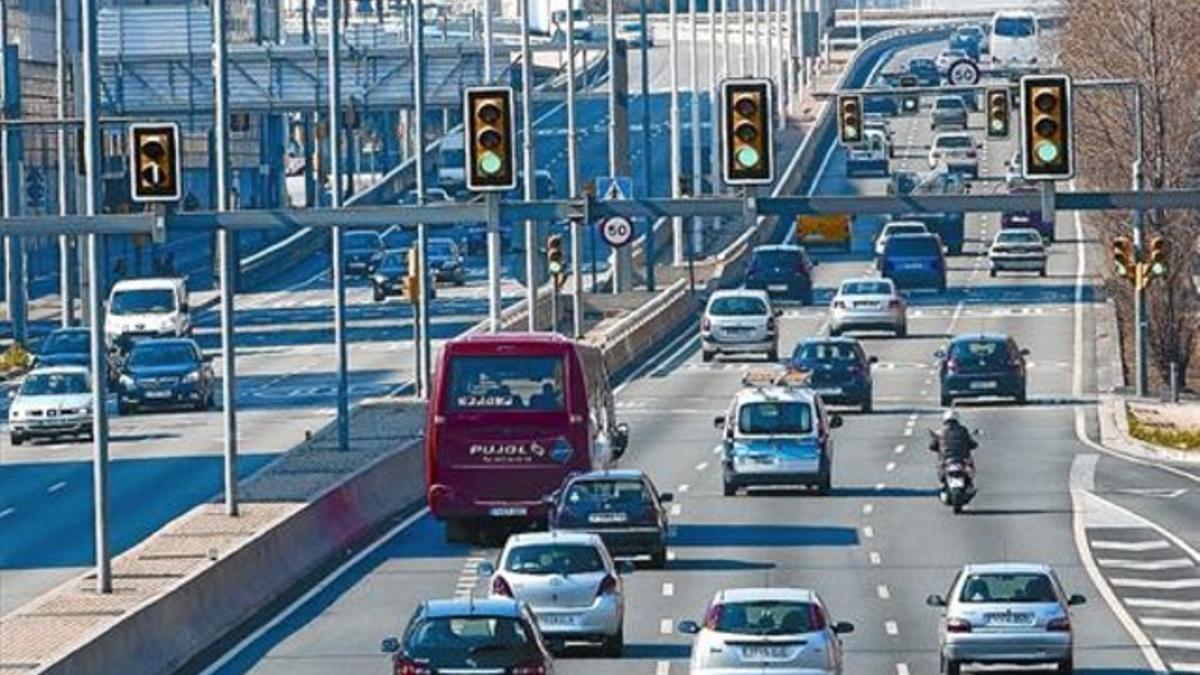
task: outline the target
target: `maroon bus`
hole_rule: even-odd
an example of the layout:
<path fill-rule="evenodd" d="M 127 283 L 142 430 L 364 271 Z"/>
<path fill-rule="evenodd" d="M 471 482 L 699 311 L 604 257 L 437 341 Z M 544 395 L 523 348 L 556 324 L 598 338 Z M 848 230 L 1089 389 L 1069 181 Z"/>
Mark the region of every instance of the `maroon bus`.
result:
<path fill-rule="evenodd" d="M 441 351 L 428 412 L 426 439 L 426 471 L 427 499 L 433 515 L 446 523 L 446 540 L 454 542 L 471 540 L 484 525 L 501 522 L 541 524 L 548 513 L 548 498 L 573 473 L 612 467 L 628 445 L 628 427 L 615 421 L 613 396 L 600 349 L 551 334 L 508 333 L 470 336 L 448 341 Z"/>

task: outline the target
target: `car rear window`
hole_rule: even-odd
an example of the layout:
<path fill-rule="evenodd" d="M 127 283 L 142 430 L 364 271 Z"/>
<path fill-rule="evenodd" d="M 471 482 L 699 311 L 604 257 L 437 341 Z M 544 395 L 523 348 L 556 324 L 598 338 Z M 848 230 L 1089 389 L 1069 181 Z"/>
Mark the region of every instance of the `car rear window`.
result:
<path fill-rule="evenodd" d="M 889 238 L 885 251 L 885 255 L 914 256 L 936 256 L 939 252 L 938 240 L 934 237 L 916 237 L 908 236 L 906 237 L 895 237 Z"/>
<path fill-rule="evenodd" d="M 343 242 L 346 248 L 350 250 L 370 250 L 378 247 L 380 240 L 379 235 L 373 232 L 350 232 L 343 235 Z"/>
<path fill-rule="evenodd" d="M 903 225 L 890 225 L 885 227 L 884 234 L 888 237 L 905 234 L 924 234 L 928 233 L 927 227 L 922 224 L 907 224 Z"/>
<path fill-rule="evenodd" d="M 891 295 L 893 292 L 893 285 L 889 281 L 875 280 L 867 281 L 852 281 L 844 282 L 841 287 L 839 292 L 843 295 Z"/>
<path fill-rule="evenodd" d="M 794 356 L 794 360 L 812 362 L 841 361 L 857 361 L 858 353 L 851 343 L 845 342 L 811 342 L 797 346 Z"/>
<path fill-rule="evenodd" d="M 823 627 L 825 622 L 823 612 L 813 604 L 803 602 L 783 601 L 757 601 L 753 602 L 735 602 L 712 605 L 706 617 L 706 628 L 719 632 L 748 635 L 790 635 L 812 632 Z"/>
<path fill-rule="evenodd" d="M 1002 243 L 1009 243 L 1032 244 L 1040 243 L 1041 239 L 1039 233 L 1035 232 L 1008 231 L 1002 233 L 997 240 Z"/>
<path fill-rule="evenodd" d="M 440 665 L 461 656 L 464 662 L 469 655 L 486 652 L 515 652 L 518 657 L 532 654 L 536 649 L 534 640 L 527 626 L 521 619 L 506 617 L 467 616 L 463 617 L 444 617 L 426 619 L 412 627 L 408 633 L 405 651 L 410 657 L 429 660 Z"/>
<path fill-rule="evenodd" d="M 969 575 L 964 582 L 959 598 L 959 602 L 972 603 L 1046 603 L 1058 601 L 1053 582 L 1045 573 L 981 573 Z"/>
<path fill-rule="evenodd" d="M 952 354 L 956 359 L 971 360 L 982 360 L 988 362 L 998 362 L 1004 360 L 1007 355 L 1007 345 L 1004 341 L 992 340 L 964 340 L 953 343 Z"/>
<path fill-rule="evenodd" d="M 608 503 L 617 504 L 640 504 L 650 501 L 650 494 L 641 481 L 635 480 L 582 480 L 571 484 L 566 493 L 565 500 L 568 504 Z"/>
<path fill-rule="evenodd" d="M 753 267 L 776 267 L 795 266 L 799 261 L 801 255 L 799 251 L 790 251 L 778 250 L 760 251 L 762 250 L 753 252 L 750 265 Z"/>
<path fill-rule="evenodd" d="M 956 136 L 939 136 L 935 141 L 935 145 L 939 148 L 971 148 L 974 144 L 972 139 L 968 136 L 954 135 Z"/>
<path fill-rule="evenodd" d="M 748 296 L 728 296 L 714 299 L 709 307 L 708 313 L 717 316 L 758 316 L 767 314 L 767 305 L 761 298 Z"/>
<path fill-rule="evenodd" d="M 957 97 L 938 98 L 935 104 L 938 109 L 960 109 L 966 107 L 962 99 Z"/>
<path fill-rule="evenodd" d="M 807 434 L 813 430 L 813 416 L 811 407 L 807 402 L 789 401 L 764 401 L 745 404 L 741 406 L 738 415 L 738 428 L 740 433 L 746 435 Z"/>
<path fill-rule="evenodd" d="M 564 409 L 564 364 L 562 356 L 469 356 L 457 355 L 450 358 L 450 408 L 457 410 L 531 410 L 555 411 Z"/>
<path fill-rule="evenodd" d="M 596 548 L 588 545 L 546 544 L 513 547 L 506 558 L 504 569 L 519 574 L 535 575 L 552 574 L 578 574 L 605 571 L 604 562 Z"/>

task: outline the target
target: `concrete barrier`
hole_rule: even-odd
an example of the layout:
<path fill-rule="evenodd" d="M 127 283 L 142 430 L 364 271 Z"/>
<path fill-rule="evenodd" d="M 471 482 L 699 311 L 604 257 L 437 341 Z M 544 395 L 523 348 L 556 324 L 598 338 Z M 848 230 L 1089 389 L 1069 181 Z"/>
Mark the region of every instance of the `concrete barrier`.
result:
<path fill-rule="evenodd" d="M 687 279 L 680 279 L 658 294 L 655 298 L 624 317 L 601 334 L 585 337 L 585 341 L 599 346 L 602 350 L 607 371 L 614 376 L 621 374 L 642 355 L 663 344 L 665 339 L 677 329 L 681 323 L 693 315 L 699 302 L 696 294 L 689 292 Z"/>

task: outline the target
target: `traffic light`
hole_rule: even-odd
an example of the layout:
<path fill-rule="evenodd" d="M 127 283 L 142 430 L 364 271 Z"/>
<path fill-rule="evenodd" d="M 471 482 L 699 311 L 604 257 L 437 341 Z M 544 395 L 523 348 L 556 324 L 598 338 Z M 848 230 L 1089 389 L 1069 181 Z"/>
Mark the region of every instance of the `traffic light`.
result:
<path fill-rule="evenodd" d="M 1150 239 L 1149 246 L 1148 265 L 1149 272 L 1151 276 L 1160 277 L 1165 276 L 1168 270 L 1166 244 L 1166 240 L 1160 236 L 1155 236 Z"/>
<path fill-rule="evenodd" d="M 1128 237 L 1118 236 L 1113 239 L 1112 244 L 1112 250 L 1113 268 L 1116 275 L 1120 278 L 1129 279 L 1133 279 L 1135 272 L 1135 267 L 1132 243 Z"/>
<path fill-rule="evenodd" d="M 844 145 L 852 145 L 860 143 L 863 139 L 863 99 L 861 95 L 839 95 L 837 99 L 839 139 Z"/>
<path fill-rule="evenodd" d="M 901 98 L 901 111 L 905 114 L 914 114 L 919 111 L 920 95 L 916 93 L 902 93 Z M 902 75 L 899 80 L 899 86 L 902 88 L 914 88 L 918 86 L 919 82 L 915 75 Z"/>
<path fill-rule="evenodd" d="M 1068 179 L 1074 176 L 1071 116 L 1071 96 L 1070 79 L 1064 75 L 1031 75 L 1021 78 L 1022 137 L 1023 159 L 1022 166 L 1024 178 L 1034 180 L 1049 180 Z"/>
<path fill-rule="evenodd" d="M 131 171 L 131 199 L 135 202 L 163 202 L 178 201 L 181 196 L 179 130 L 175 123 L 138 123 L 130 125 Z"/>
<path fill-rule="evenodd" d="M 767 79 L 738 79 L 724 81 L 722 85 L 724 119 L 722 152 L 723 180 L 727 185 L 745 185 L 768 184 L 774 180 L 774 156 L 772 118 L 774 108 L 772 84 Z"/>
<path fill-rule="evenodd" d="M 466 89 L 464 115 L 466 187 L 472 191 L 507 191 L 516 188 L 515 119 L 514 93 L 511 87 L 472 87 Z"/>
<path fill-rule="evenodd" d="M 987 104 L 987 127 L 986 134 L 988 138 L 1008 138 L 1010 131 L 1010 98 L 1006 88 L 993 88 L 987 90 L 986 98 Z"/>
<path fill-rule="evenodd" d="M 561 235 L 554 234 L 548 237 L 546 245 L 547 269 L 548 273 L 557 280 L 561 278 L 565 271 L 563 244 Z"/>

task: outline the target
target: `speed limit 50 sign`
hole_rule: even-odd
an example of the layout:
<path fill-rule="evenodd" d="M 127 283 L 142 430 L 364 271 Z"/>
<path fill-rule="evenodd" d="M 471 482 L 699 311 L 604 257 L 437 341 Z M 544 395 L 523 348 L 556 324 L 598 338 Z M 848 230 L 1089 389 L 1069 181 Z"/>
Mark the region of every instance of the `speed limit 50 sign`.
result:
<path fill-rule="evenodd" d="M 600 224 L 601 234 L 606 243 L 615 248 L 619 248 L 627 244 L 632 240 L 634 232 L 632 224 L 628 218 L 617 216 L 604 219 Z"/>

